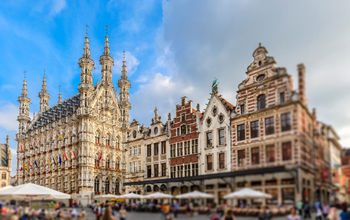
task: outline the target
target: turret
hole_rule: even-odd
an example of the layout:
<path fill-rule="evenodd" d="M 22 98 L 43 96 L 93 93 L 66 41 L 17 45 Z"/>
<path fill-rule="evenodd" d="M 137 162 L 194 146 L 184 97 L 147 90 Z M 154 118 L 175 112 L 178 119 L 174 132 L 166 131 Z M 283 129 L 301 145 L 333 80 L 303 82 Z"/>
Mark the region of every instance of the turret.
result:
<path fill-rule="evenodd" d="M 114 61 L 110 54 L 109 42 L 108 35 L 108 25 L 107 28 L 107 32 L 105 38 L 105 42 L 104 51 L 101 57 L 100 56 L 101 72 L 102 77 L 101 79 L 101 83 L 105 85 L 113 85 L 112 82 L 112 66 L 114 66 Z"/>
<path fill-rule="evenodd" d="M 94 68 L 94 62 L 91 58 L 90 53 L 89 42 L 88 33 L 86 29 L 86 33 L 84 45 L 84 50 L 83 55 L 79 60 L 79 65 L 81 69 L 81 74 L 79 88 L 80 96 L 80 106 L 83 108 L 88 106 L 88 97 L 89 97 L 88 93 L 93 91 L 93 76 L 92 71 Z"/>
<path fill-rule="evenodd" d="M 47 91 L 47 86 L 46 82 L 45 71 L 44 74 L 42 84 L 42 88 L 38 96 L 39 96 L 40 100 L 40 113 L 45 112 L 49 107 L 49 102 L 50 96 Z"/>
<path fill-rule="evenodd" d="M 26 129 L 27 126 L 31 119 L 30 120 L 29 111 L 29 105 L 31 104 L 31 100 L 28 97 L 27 88 L 27 84 L 25 76 L 24 75 L 23 85 L 21 94 L 18 98 L 19 106 L 19 114 L 17 118 L 17 120 L 19 123 L 19 133 L 20 135 L 23 134 Z"/>
<path fill-rule="evenodd" d="M 123 61 L 121 73 L 122 73 L 121 78 L 118 82 L 119 92 L 119 100 L 122 118 L 123 126 L 128 127 L 129 121 L 129 111 L 131 108 L 131 106 L 129 100 L 129 96 L 130 82 L 127 78 L 127 70 L 125 58 L 125 52 L 122 53 L 124 53 L 123 57 Z"/>

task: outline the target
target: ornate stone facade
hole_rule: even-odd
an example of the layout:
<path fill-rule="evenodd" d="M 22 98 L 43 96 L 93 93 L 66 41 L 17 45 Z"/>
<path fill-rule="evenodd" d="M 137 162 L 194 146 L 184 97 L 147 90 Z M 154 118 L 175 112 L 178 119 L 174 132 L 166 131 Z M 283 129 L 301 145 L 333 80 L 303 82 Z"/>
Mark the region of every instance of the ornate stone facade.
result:
<path fill-rule="evenodd" d="M 12 156 L 11 149 L 9 143 L 9 137 L 7 134 L 6 139 L 6 143 L 4 144 L 0 144 L 0 188 L 10 185 L 11 180 L 11 176 L 10 176 L 12 169 Z"/>
<path fill-rule="evenodd" d="M 46 87 L 46 79 L 44 75 L 42 89 L 39 94 L 40 102 L 40 112 L 31 119 L 29 115 L 29 106 L 31 102 L 27 93 L 27 83 L 24 79 L 22 93 L 18 100 L 20 104 L 18 120 L 19 124 L 19 131 L 16 137 L 18 143 L 17 150 L 18 159 L 17 166 L 18 184 L 31 182 L 45 186 L 64 192 L 72 194 L 74 199 L 79 199 L 86 203 L 90 199 L 92 194 L 107 193 L 121 193 L 124 179 L 122 166 L 125 162 L 122 155 L 129 127 L 129 111 L 131 107 L 129 101 L 129 92 L 130 84 L 127 75 L 125 60 L 123 61 L 121 78 L 118 82 L 119 91 L 119 99 L 117 92 L 112 83 L 112 68 L 114 61 L 110 54 L 108 35 L 106 37 L 104 51 L 100 59 L 102 80 L 93 85 L 92 71 L 94 67 L 94 62 L 90 56 L 89 40 L 86 35 L 83 55 L 78 62 L 81 69 L 81 77 L 78 94 L 63 101 L 59 97 L 59 103 L 49 108 L 49 97 Z"/>

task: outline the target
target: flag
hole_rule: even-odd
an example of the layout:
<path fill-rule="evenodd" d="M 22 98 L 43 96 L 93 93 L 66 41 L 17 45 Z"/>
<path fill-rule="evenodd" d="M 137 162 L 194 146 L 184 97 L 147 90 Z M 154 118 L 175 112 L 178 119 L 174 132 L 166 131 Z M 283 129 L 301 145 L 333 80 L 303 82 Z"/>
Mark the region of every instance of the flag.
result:
<path fill-rule="evenodd" d="M 99 158 L 99 163 L 102 158 L 102 150 Z"/>
<path fill-rule="evenodd" d="M 20 171 L 22 171 L 23 170 L 21 166 Z"/>
<path fill-rule="evenodd" d="M 62 140 L 62 136 L 60 131 L 58 131 L 58 133 L 60 140 Z"/>
<path fill-rule="evenodd" d="M 37 168 L 39 168 L 36 160 L 34 162 Z"/>
<path fill-rule="evenodd" d="M 21 149 L 22 153 L 24 153 L 23 146 L 21 144 Z"/>
<path fill-rule="evenodd" d="M 69 160 L 68 159 L 65 151 L 64 156 L 65 154 L 65 160 Z"/>
<path fill-rule="evenodd" d="M 27 171 L 28 169 L 27 164 L 25 163 L 24 165 L 26 169 Z"/>
<path fill-rule="evenodd" d="M 59 154 L 59 164 L 61 165 L 62 162 L 61 157 Z"/>
<path fill-rule="evenodd" d="M 30 167 L 32 168 L 32 166 L 30 162 L 31 161 L 28 162 Z"/>
<path fill-rule="evenodd" d="M 73 152 L 74 158 L 77 159 L 74 151 Z"/>

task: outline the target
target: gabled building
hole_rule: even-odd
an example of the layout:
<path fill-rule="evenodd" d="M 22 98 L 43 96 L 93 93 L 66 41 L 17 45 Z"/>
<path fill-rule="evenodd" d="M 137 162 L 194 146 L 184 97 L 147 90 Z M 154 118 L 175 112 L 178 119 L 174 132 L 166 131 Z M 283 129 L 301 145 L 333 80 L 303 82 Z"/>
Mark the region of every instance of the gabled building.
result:
<path fill-rule="evenodd" d="M 232 160 L 231 153 L 232 149 L 231 140 L 231 128 L 230 123 L 231 117 L 234 117 L 234 106 L 221 96 L 218 91 L 217 85 L 213 85 L 212 92 L 208 103 L 200 119 L 199 128 L 200 163 L 200 175 L 209 175 L 221 173 L 226 173 L 232 171 Z M 209 179 L 209 178 L 202 183 L 204 184 L 203 189 L 208 193 L 215 195 L 215 203 L 223 203 L 223 196 L 232 191 L 231 183 L 232 179 L 219 178 Z"/>
<path fill-rule="evenodd" d="M 237 176 L 235 180 L 235 188 L 250 187 L 270 194 L 274 197 L 269 201 L 273 204 L 294 204 L 298 201 L 304 200 L 313 203 L 317 193 L 316 186 L 317 177 L 320 177 L 320 169 L 327 160 L 320 158 L 319 164 L 315 163 L 315 159 L 323 147 L 327 147 L 321 143 L 317 145 L 314 140 L 315 136 L 314 131 L 317 127 L 317 121 L 308 108 L 305 90 L 305 68 L 303 64 L 298 64 L 298 89 L 294 91 L 292 78 L 285 68 L 277 67 L 275 59 L 268 55 L 266 48 L 260 45 L 253 53 L 253 62 L 248 66 L 245 80 L 239 84 L 237 93 L 236 116 L 231 120 L 232 138 L 232 167 L 234 172 L 242 172 L 242 176 Z M 319 198 L 326 202 L 331 189 L 327 187 L 330 181 L 326 180 L 320 184 L 321 192 L 326 197 Z"/>
<path fill-rule="evenodd" d="M 126 191 L 141 194 L 163 191 L 161 192 L 167 192 L 168 188 L 167 184 L 162 183 L 162 180 L 170 178 L 169 167 L 169 163 L 170 147 L 169 145 L 171 117 L 169 113 L 168 121 L 163 124 L 156 108 L 155 107 L 154 114 L 155 114 L 150 127 L 140 126 L 138 122 L 135 120 L 131 123 L 129 136 L 126 144 L 127 176 Z"/>

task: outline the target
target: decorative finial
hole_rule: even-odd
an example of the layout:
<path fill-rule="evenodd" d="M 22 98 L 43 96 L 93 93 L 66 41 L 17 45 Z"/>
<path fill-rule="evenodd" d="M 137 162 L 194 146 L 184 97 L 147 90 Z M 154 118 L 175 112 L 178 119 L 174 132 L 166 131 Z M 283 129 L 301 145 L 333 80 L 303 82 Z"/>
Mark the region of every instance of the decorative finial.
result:
<path fill-rule="evenodd" d="M 88 30 L 89 26 L 87 24 L 86 26 L 86 38 L 88 35 Z"/>
<path fill-rule="evenodd" d="M 44 76 L 42 77 L 46 77 L 46 69 L 44 67 Z"/>
<path fill-rule="evenodd" d="M 61 93 L 61 85 L 59 85 L 59 93 Z"/>
<path fill-rule="evenodd" d="M 123 61 L 125 61 L 125 50 L 123 50 Z"/>
<path fill-rule="evenodd" d="M 26 80 L 26 72 L 28 71 L 24 70 L 24 80 Z"/>
<path fill-rule="evenodd" d="M 59 90 L 58 103 L 59 105 L 62 101 L 61 90 L 61 85 L 59 85 Z"/>
<path fill-rule="evenodd" d="M 260 41 L 259 43 L 259 47 L 263 46 L 262 45 Z"/>
<path fill-rule="evenodd" d="M 108 36 L 108 25 L 106 25 L 106 36 Z"/>

